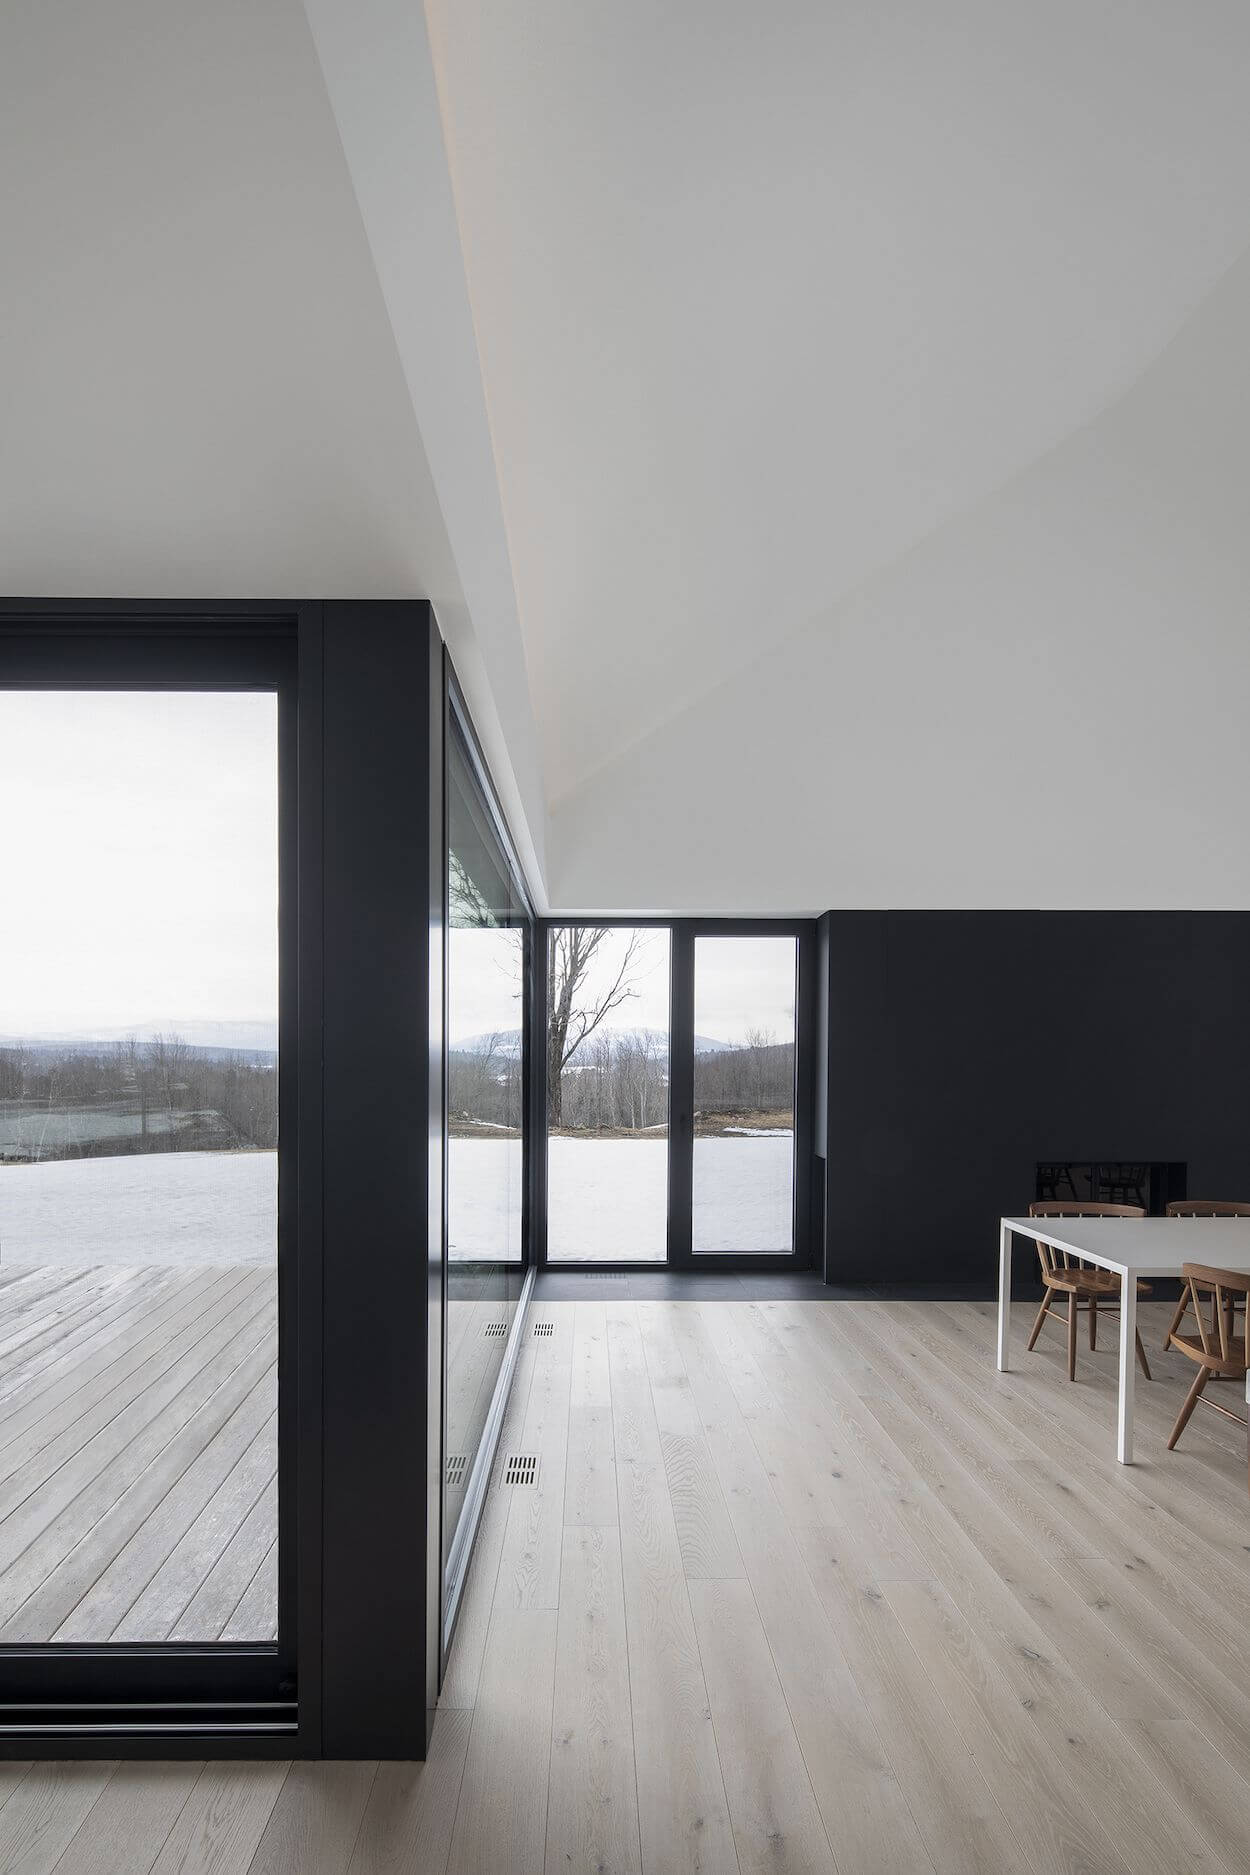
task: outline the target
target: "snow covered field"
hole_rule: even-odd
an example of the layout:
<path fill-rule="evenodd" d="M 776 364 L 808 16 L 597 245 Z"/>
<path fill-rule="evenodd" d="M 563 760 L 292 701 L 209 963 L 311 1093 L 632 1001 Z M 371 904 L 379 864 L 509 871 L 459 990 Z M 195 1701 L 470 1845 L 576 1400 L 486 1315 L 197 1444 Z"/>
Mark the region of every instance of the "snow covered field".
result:
<path fill-rule="evenodd" d="M 274 1263 L 276 1254 L 276 1153 L 270 1152 L 152 1154 L 0 1167 L 0 1268 L 18 1264 L 119 1264 Z M 665 1258 L 667 1146 L 661 1139 L 559 1139 L 549 1142 L 549 1253 L 554 1260 L 655 1260 Z M 750 1135 L 696 1140 L 694 1179 L 697 1252 L 789 1251 L 793 1140 L 787 1135 Z M 506 1241 L 519 1253 L 520 1154 L 516 1140 L 487 1138 L 450 1141 L 452 1257 L 459 1261 L 495 1259 Z"/>
<path fill-rule="evenodd" d="M 548 1208 L 549 1256 L 551 1260 L 664 1260 L 666 1255 L 667 1143 L 659 1139 L 604 1140 L 557 1137 L 549 1141 Z M 696 1139 L 694 1167 L 695 1250 L 703 1254 L 788 1252 L 791 1248 L 793 1138 L 784 1134 Z"/>
<path fill-rule="evenodd" d="M 0 1268 L 18 1264 L 189 1265 L 203 1263 L 275 1264 L 276 1256 L 277 1154 L 272 1152 L 163 1153 L 0 1167 Z"/>

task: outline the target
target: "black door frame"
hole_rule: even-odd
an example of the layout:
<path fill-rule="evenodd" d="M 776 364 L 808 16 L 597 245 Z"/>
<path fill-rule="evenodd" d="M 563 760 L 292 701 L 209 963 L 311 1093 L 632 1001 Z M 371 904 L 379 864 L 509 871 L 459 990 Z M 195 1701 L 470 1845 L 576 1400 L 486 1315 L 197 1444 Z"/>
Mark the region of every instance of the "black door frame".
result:
<path fill-rule="evenodd" d="M 300 1297 L 316 1295 L 303 1245 L 297 1254 L 301 1177 L 311 1177 L 316 1141 L 301 1135 L 300 987 L 307 974 L 299 940 L 300 621 L 295 607 L 224 604 L 172 607 L 153 602 L 0 601 L 0 687 L 7 689 L 272 691 L 277 698 L 279 758 L 279 1192 L 277 1246 L 279 1329 L 279 1633 L 277 1643 L 189 1643 L 0 1645 L 0 1756 L 66 1756 L 171 1754 L 192 1738 L 198 1751 L 212 1739 L 235 1751 L 244 1737 L 253 1756 L 290 1753 L 297 1738 L 296 1667 L 311 1636 L 312 1614 L 299 1564 L 307 1533 L 302 1527 L 317 1494 L 306 1417 L 319 1337 L 305 1332 Z"/>
<path fill-rule="evenodd" d="M 532 1181 L 533 1233 L 537 1267 L 553 1271 L 609 1274 L 651 1271 L 757 1274 L 820 1267 L 813 1190 L 817 1172 L 815 1153 L 816 1033 L 818 958 L 814 919 L 634 916 L 575 913 L 540 919 L 536 932 L 532 1031 L 534 1038 L 531 1095 L 535 1103 L 535 1163 Z M 662 929 L 670 931 L 670 1099 L 668 1141 L 668 1253 L 665 1260 L 549 1260 L 547 1240 L 547 1105 L 544 1038 L 550 930 L 575 925 L 628 929 Z M 694 1254 L 691 1245 L 692 1215 L 695 939 L 700 936 L 795 936 L 797 947 L 793 1250 L 788 1253 Z"/>
<path fill-rule="evenodd" d="M 437 1520 L 441 1428 L 437 1288 L 441 1273 L 442 1029 L 431 1000 L 442 920 L 442 641 L 427 601 L 209 601 L 0 599 L 0 683 L 136 687 L 197 686 L 212 655 L 241 660 L 276 642 L 295 664 L 283 722 L 281 913 L 282 1140 L 298 1169 L 280 1195 L 284 1360 L 281 1428 L 295 1483 L 284 1504 L 283 1633 L 279 1645 L 7 1649 L 0 1658 L 0 1757 L 311 1757 L 416 1759 L 425 1756 L 437 1693 L 441 1572 Z"/>

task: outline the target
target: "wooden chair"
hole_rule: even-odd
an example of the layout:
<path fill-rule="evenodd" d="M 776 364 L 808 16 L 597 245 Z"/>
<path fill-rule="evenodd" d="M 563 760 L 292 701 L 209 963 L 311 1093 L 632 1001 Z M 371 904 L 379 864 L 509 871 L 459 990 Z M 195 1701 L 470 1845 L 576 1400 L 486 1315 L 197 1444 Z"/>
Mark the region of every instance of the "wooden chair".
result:
<path fill-rule="evenodd" d="M 1028 1344 L 1029 1352 L 1034 1348 L 1047 1314 L 1067 1323 L 1069 1381 L 1075 1381 L 1078 1311 L 1083 1307 L 1088 1309 L 1090 1349 L 1095 1351 L 1099 1304 L 1108 1312 L 1118 1312 L 1120 1303 L 1120 1277 L 1116 1273 L 1092 1267 L 1070 1252 L 1057 1251 L 1047 1244 L 1037 1243 L 1045 1292 Z M 1031 1204 L 1028 1215 L 1035 1218 L 1141 1218 L 1148 1215 L 1143 1207 L 1121 1204 L 1047 1201 Z M 1140 1335 L 1136 1336 L 1136 1356 L 1148 1380 L 1152 1378 Z M 1068 1294 L 1068 1309 L 1065 1317 L 1052 1304 L 1053 1295 Z M 1147 1296 L 1152 1292 L 1149 1283 L 1138 1279 L 1138 1296 Z"/>
<path fill-rule="evenodd" d="M 1208 1218 L 1235 1217 L 1250 1217 L 1250 1202 L 1193 1199 L 1171 1202 L 1166 1207 L 1166 1216 L 1171 1217 Z M 1189 1302 L 1187 1290 L 1183 1289 L 1163 1344 L 1165 1351 L 1169 1347 L 1172 1335 L 1178 1328 Z"/>
<path fill-rule="evenodd" d="M 1149 1165 L 1138 1163 L 1113 1162 L 1099 1165 L 1096 1169 L 1096 1190 L 1100 1200 L 1104 1198 L 1109 1202 L 1145 1206 L 1147 1202 L 1147 1186 L 1149 1178 Z"/>
<path fill-rule="evenodd" d="M 1197 1373 L 1168 1440 L 1168 1450 L 1173 1449 L 1212 1377 L 1244 1381 L 1247 1373 L 1247 1339 L 1243 1317 L 1241 1336 L 1236 1335 L 1236 1306 L 1245 1307 L 1250 1294 L 1250 1275 L 1197 1264 L 1183 1265 L 1185 1289 L 1182 1299 L 1182 1317 L 1192 1307 L 1196 1321 L 1197 1335 L 1171 1331 L 1168 1345 L 1197 1363 Z M 1212 1399 L 1203 1399 L 1203 1403 L 1243 1426 L 1247 1418 Z M 1210 1302 L 1210 1320 L 1203 1320 L 1203 1301 Z"/>

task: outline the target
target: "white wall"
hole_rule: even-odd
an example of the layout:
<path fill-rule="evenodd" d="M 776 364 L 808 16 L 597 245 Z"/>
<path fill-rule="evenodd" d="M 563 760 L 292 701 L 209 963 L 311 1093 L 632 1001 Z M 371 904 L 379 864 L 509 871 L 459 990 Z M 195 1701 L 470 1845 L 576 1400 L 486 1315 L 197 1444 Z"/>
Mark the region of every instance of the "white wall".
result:
<path fill-rule="evenodd" d="M 552 900 L 560 908 L 780 913 L 835 907 L 1250 907 L 1250 350 L 1250 261 L 1241 262 L 1143 380 L 1120 403 L 977 509 L 605 767 L 552 817 Z"/>

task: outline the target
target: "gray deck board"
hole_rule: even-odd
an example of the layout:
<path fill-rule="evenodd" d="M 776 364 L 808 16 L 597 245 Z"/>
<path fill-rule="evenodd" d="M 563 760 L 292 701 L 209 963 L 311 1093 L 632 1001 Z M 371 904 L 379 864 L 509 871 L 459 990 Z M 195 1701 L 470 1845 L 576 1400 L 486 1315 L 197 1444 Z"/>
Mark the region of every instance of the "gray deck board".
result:
<path fill-rule="evenodd" d="M 273 1638 L 276 1619 L 277 1316 L 275 1272 L 255 1266 L 224 1266 L 5 1270 L 0 1273 L 0 1640 L 5 1642 Z"/>

